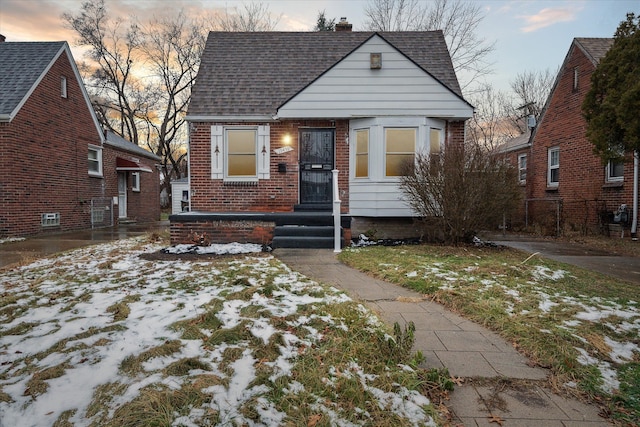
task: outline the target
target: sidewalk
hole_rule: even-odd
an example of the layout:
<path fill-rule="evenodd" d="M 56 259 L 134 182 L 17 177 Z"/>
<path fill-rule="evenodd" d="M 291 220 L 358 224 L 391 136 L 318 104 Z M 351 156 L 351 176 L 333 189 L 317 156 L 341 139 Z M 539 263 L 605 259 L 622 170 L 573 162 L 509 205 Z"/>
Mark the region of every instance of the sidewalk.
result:
<path fill-rule="evenodd" d="M 447 406 L 451 412 L 453 425 L 474 426 L 488 426 L 492 425 L 549 427 L 608 426 L 606 420 L 598 416 L 598 409 L 574 400 L 561 397 L 540 386 L 548 374 L 547 370 L 528 366 L 526 358 L 513 349 L 511 345 L 494 333 L 449 311 L 439 304 L 425 299 L 419 294 L 405 288 L 372 278 L 339 262 L 331 249 L 276 249 L 273 254 L 291 268 L 313 279 L 340 288 L 376 312 L 391 325 L 396 321 L 402 326 L 412 320 L 416 326 L 414 350 L 420 350 L 426 357 L 425 368 L 447 367 L 452 376 L 461 378 L 470 377 L 495 380 L 491 381 L 474 381 L 471 385 L 463 381 L 452 394 Z M 508 379 L 514 380 L 510 386 Z"/>

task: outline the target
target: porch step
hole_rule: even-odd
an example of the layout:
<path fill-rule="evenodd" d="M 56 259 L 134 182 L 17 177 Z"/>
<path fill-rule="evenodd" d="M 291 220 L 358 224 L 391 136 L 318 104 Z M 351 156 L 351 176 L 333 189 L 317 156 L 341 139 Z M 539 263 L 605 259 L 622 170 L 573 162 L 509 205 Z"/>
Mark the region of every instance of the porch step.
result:
<path fill-rule="evenodd" d="M 323 203 L 319 204 L 298 204 L 294 205 L 294 212 L 331 212 L 333 208 L 332 203 Z"/>
<path fill-rule="evenodd" d="M 334 226 L 281 225 L 274 228 L 274 237 L 272 243 L 272 249 L 283 248 L 334 248 Z"/>

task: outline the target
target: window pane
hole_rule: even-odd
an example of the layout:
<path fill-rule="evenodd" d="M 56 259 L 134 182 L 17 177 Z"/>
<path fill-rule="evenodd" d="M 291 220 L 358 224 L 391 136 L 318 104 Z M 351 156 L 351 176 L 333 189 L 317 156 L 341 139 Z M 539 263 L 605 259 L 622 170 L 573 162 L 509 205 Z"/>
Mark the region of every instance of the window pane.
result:
<path fill-rule="evenodd" d="M 256 158 L 255 154 L 248 155 L 244 154 L 228 154 L 228 176 L 256 176 Z"/>
<path fill-rule="evenodd" d="M 557 150 L 554 150 L 550 151 L 550 166 L 555 166 L 559 165 L 559 150 L 555 149 Z"/>
<path fill-rule="evenodd" d="M 414 160 L 414 154 L 387 154 L 386 159 L 386 177 L 398 176 L 402 175 L 403 166 L 407 163 L 411 164 Z"/>
<path fill-rule="evenodd" d="M 238 154 L 242 153 L 247 154 L 255 154 L 256 144 L 256 130 L 228 130 L 228 145 L 230 154 Z"/>
<path fill-rule="evenodd" d="M 441 139 L 442 131 L 439 129 L 431 128 L 430 131 L 430 153 L 439 153 L 442 151 L 441 148 Z"/>
<path fill-rule="evenodd" d="M 554 183 L 558 183 L 559 181 L 559 170 L 557 167 L 556 169 L 552 169 L 550 172 L 550 182 Z"/>
<path fill-rule="evenodd" d="M 623 177 L 624 173 L 624 162 L 620 161 L 610 161 L 609 167 L 610 175 L 611 178 L 616 178 Z"/>
<path fill-rule="evenodd" d="M 386 129 L 386 147 L 387 153 L 415 153 L 415 129 Z"/>
<path fill-rule="evenodd" d="M 356 155 L 355 176 L 359 178 L 364 178 L 368 177 L 368 164 L 369 158 L 368 159 L 369 142 L 369 134 L 368 130 L 357 130 L 356 133 Z"/>

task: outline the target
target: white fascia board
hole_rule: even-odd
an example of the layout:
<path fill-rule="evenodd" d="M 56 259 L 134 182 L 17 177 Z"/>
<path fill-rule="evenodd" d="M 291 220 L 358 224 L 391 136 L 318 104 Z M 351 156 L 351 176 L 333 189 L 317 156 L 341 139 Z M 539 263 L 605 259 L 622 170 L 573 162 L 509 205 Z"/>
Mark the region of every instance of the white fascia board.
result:
<path fill-rule="evenodd" d="M 249 115 L 227 116 L 191 116 L 187 115 L 185 118 L 186 121 L 191 122 L 272 122 L 277 120 L 277 118 L 273 116 L 269 115 Z"/>

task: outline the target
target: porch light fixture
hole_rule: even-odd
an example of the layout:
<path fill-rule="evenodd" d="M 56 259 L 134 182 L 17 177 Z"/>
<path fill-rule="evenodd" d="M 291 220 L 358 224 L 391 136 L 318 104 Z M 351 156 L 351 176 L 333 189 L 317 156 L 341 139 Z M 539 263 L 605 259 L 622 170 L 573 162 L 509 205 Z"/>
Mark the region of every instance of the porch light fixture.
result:
<path fill-rule="evenodd" d="M 285 133 L 283 137 L 283 141 L 284 145 L 291 145 L 291 135 L 289 133 Z"/>

